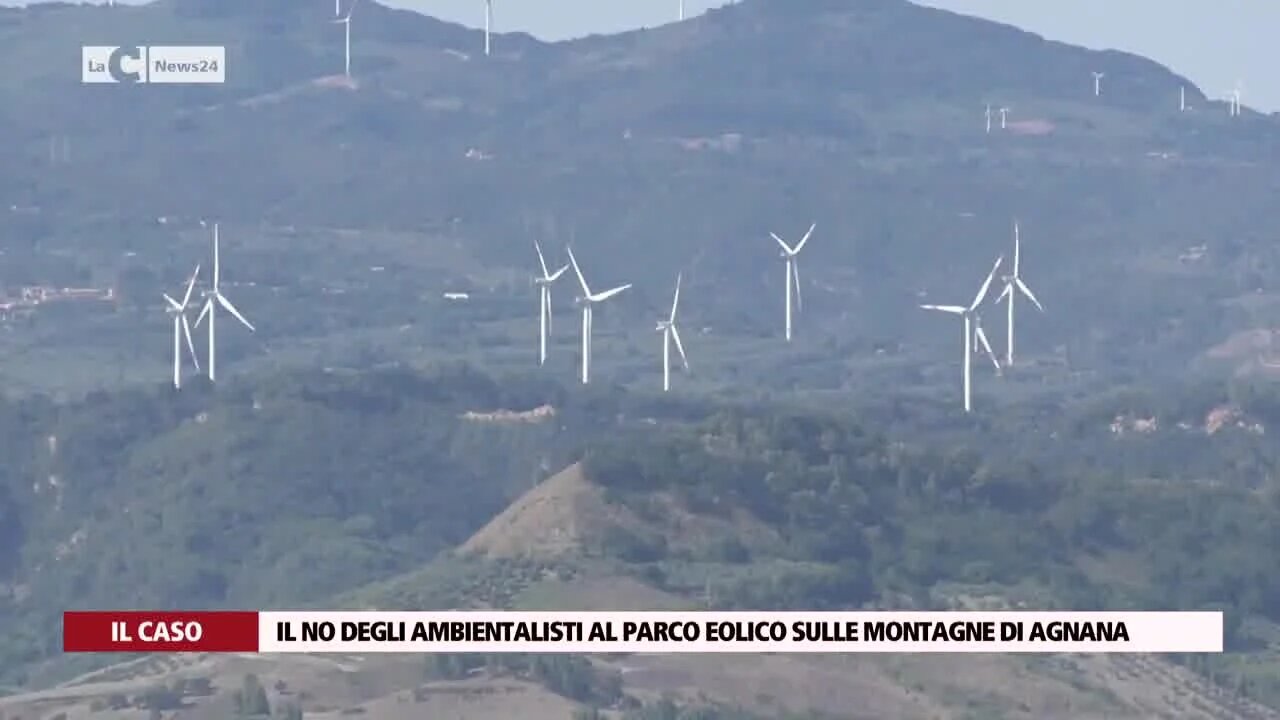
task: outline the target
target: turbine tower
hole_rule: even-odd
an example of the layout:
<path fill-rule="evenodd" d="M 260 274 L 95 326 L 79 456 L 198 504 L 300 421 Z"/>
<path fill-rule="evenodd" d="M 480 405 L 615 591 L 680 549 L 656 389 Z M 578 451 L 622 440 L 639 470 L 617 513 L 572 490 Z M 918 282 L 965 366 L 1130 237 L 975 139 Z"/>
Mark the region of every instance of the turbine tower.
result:
<path fill-rule="evenodd" d="M 1105 77 L 1105 72 L 1096 72 L 1096 71 L 1092 73 L 1094 80 L 1094 85 L 1095 97 L 1100 96 L 1100 84 L 1103 77 Z"/>
<path fill-rule="evenodd" d="M 1012 366 L 1014 361 L 1014 298 L 1019 292 L 1026 296 L 1040 311 L 1044 312 L 1043 307 L 1029 288 L 1022 280 L 1020 276 L 1020 249 L 1019 226 L 1015 219 L 1014 226 L 1014 236 L 1015 244 L 1013 264 L 1011 273 L 1002 277 L 1005 284 L 1002 293 L 997 297 L 996 304 L 1008 298 L 1006 366 Z"/>
<path fill-rule="evenodd" d="M 793 284 L 797 310 L 802 309 L 802 301 L 796 261 L 797 256 L 807 242 L 816 227 L 815 222 L 793 249 L 777 235 L 771 232 L 771 236 L 782 248 L 780 255 L 784 260 L 786 273 L 785 293 L 785 337 L 789 343 L 792 338 L 792 304 Z"/>
<path fill-rule="evenodd" d="M 344 74 L 349 80 L 351 76 L 351 18 L 355 5 L 355 0 L 354 0 L 349 8 L 346 15 L 331 22 L 344 25 Z M 335 10 L 337 10 L 337 5 L 335 2 Z"/>
<path fill-rule="evenodd" d="M 684 0 L 679 0 L 678 7 L 678 18 L 681 22 L 685 20 L 685 5 Z"/>
<path fill-rule="evenodd" d="M 540 330 L 539 353 L 539 365 L 544 366 L 547 354 L 547 342 L 548 334 L 551 328 L 551 299 L 550 286 L 568 269 L 569 265 L 564 265 L 553 273 L 550 272 L 540 247 L 535 240 L 535 248 L 540 264 L 542 275 L 534 280 L 539 287 L 540 303 Z"/>
<path fill-rule="evenodd" d="M 1007 121 L 1007 115 L 1012 108 L 1006 107 L 999 108 L 1000 118 L 1000 125 L 1001 129 L 1006 129 Z"/>
<path fill-rule="evenodd" d="M 491 50 L 492 7 L 492 0 L 484 0 L 485 4 L 485 24 L 484 28 L 485 38 L 485 55 L 489 57 Z"/>
<path fill-rule="evenodd" d="M 923 309 L 940 311 L 961 316 L 963 320 L 964 336 L 962 345 L 963 353 L 963 400 L 965 413 L 971 412 L 971 356 L 974 348 L 979 342 L 986 348 L 990 358 L 999 366 L 979 322 L 977 332 L 973 331 L 973 321 L 978 307 L 985 298 L 1003 257 L 998 257 L 989 274 L 981 286 L 973 301 L 968 307 L 953 305 L 920 305 Z"/>
<path fill-rule="evenodd" d="M 685 371 L 689 369 L 686 355 L 675 322 L 676 315 L 680 293 L 681 275 L 678 275 L 672 307 L 668 319 L 657 323 L 656 331 L 663 333 L 663 392 L 669 391 L 670 383 L 670 347 L 673 339 Z"/>
<path fill-rule="evenodd" d="M 992 127 L 992 108 L 990 104 L 987 104 L 985 108 L 985 117 L 986 133 L 990 134 Z"/>
<path fill-rule="evenodd" d="M 630 283 L 597 293 L 592 293 L 570 248 L 567 248 L 571 263 L 580 283 L 583 296 L 577 299 L 582 308 L 582 353 L 581 360 L 582 364 L 581 377 L 583 385 L 588 383 L 591 359 L 591 343 L 593 324 L 593 314 L 594 306 L 614 296 L 631 287 Z"/>
<path fill-rule="evenodd" d="M 175 389 L 181 389 L 181 337 L 185 335 L 186 343 L 197 372 L 200 368 L 193 342 L 186 313 L 200 268 L 198 264 L 190 279 L 181 304 L 165 293 L 163 296 L 168 305 L 167 312 L 173 316 L 173 328 L 174 332 L 173 343 L 173 382 Z"/>
<path fill-rule="evenodd" d="M 209 320 L 208 333 L 208 376 L 211 382 L 216 381 L 215 306 L 220 305 L 252 332 L 256 330 L 220 291 L 220 273 L 218 231 L 218 223 L 213 223 L 213 272 L 211 289 L 204 292 L 206 301 L 194 325 L 198 327 L 207 315 Z"/>

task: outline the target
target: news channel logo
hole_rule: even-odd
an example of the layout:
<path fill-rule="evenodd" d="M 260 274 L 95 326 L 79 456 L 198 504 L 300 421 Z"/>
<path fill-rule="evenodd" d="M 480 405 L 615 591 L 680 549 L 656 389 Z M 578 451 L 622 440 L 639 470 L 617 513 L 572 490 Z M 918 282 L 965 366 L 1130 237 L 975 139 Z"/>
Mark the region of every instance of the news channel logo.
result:
<path fill-rule="evenodd" d="M 137 84 L 220 84 L 225 82 L 225 46 L 82 46 L 82 83 Z"/>

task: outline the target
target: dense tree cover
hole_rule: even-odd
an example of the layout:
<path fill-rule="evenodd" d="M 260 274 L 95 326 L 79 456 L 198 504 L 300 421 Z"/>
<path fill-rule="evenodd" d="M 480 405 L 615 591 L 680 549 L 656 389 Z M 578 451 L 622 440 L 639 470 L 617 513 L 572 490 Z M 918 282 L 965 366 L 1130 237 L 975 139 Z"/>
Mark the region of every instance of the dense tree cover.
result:
<path fill-rule="evenodd" d="M 491 673 L 514 675 L 541 684 L 549 690 L 564 697 L 599 707 L 610 707 L 622 700 L 622 682 L 619 673 L 599 671 L 586 658 L 575 655 L 551 654 L 486 654 L 449 653 L 428 655 L 425 664 L 425 674 L 428 679 L 461 679 L 476 670 L 484 669 Z"/>
<path fill-rule="evenodd" d="M 567 451 L 561 438 L 576 422 L 570 408 L 552 422 L 503 425 L 459 419 L 464 412 L 558 404 L 559 390 L 535 381 L 499 382 L 459 367 L 423 374 L 395 370 L 356 376 L 317 372 L 264 377 L 258 384 L 221 387 L 217 395 L 197 384 L 177 394 L 167 390 L 95 394 L 60 406 L 37 398 L 0 402 L 0 441 L 7 461 L 0 469 L 0 517 L 15 521 L 0 523 L 0 622 L 13 630 L 0 639 L 0 667 L 12 673 L 22 660 L 56 651 L 56 624 L 62 609 L 82 607 L 251 607 L 308 603 L 414 567 L 465 539 L 529 484 L 539 466 L 558 467 Z"/>
<path fill-rule="evenodd" d="M 745 582 L 735 603 L 813 607 L 850 605 L 911 595 L 927 602 L 927 590 L 943 582 L 1015 585 L 1032 581 L 1052 590 L 1060 605 L 1072 607 L 1133 606 L 1148 608 L 1226 607 L 1233 624 L 1251 613 L 1280 621 L 1280 582 L 1266 548 L 1280 541 L 1280 498 L 1262 477 L 1248 484 L 1101 471 L 1086 460 L 1043 466 L 1028 462 L 1014 451 L 933 448 L 928 450 L 883 438 L 847 418 L 734 410 L 723 412 L 689 429 L 655 431 L 593 446 L 585 458 L 590 478 L 624 496 L 666 492 L 700 513 L 723 513 L 742 507 L 780 532 L 786 543 L 780 557 L 798 563 L 780 583 Z M 1125 583 L 1092 576 L 1082 569 L 1088 560 L 1125 569 Z M 1177 454 L 1186 439 L 1179 433 L 1140 438 L 1144 442 Z M 1091 448 L 1077 445 L 1075 452 L 1084 456 Z M 734 603 L 732 586 L 723 602 Z M 662 548 L 647 547 L 650 557 Z"/>

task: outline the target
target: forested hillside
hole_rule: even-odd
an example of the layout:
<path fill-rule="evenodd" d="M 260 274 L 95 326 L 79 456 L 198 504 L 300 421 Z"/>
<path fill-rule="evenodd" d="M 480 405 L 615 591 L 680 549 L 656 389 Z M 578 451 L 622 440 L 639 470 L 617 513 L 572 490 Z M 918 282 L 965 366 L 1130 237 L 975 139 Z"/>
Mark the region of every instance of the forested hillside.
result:
<path fill-rule="evenodd" d="M 972 588 L 1032 604 L 1068 607 L 1227 607 L 1233 650 L 1253 647 L 1243 624 L 1250 617 L 1280 622 L 1280 593 L 1266 549 L 1280 540 L 1280 492 L 1267 471 L 1278 459 L 1264 428 L 1279 421 L 1271 394 L 1233 405 L 1240 388 L 1204 386 L 1180 406 L 1165 392 L 1163 409 L 1143 407 L 1134 393 L 1071 412 L 1002 418 L 977 429 L 954 421 L 945 407 L 903 406 L 889 414 L 868 400 L 846 403 L 839 412 L 772 403 L 747 405 L 562 388 L 526 378 L 491 378 L 462 367 L 425 374 L 400 369 L 371 374 L 304 372 L 221 388 L 103 394 L 63 405 L 34 398 L 3 405 L 6 451 L 3 514 L 21 521 L 4 525 L 5 617 L 21 629 L 3 644 L 11 671 L 55 649 L 35 643 L 67 607 L 251 607 L 317 603 L 419 566 L 466 539 L 534 482 L 580 457 L 587 477 L 643 523 L 613 529 L 590 551 L 625 562 L 642 580 L 675 593 L 699 594 L 712 567 L 718 603 L 728 607 L 833 607 L 949 603 Z M 743 512 L 770 530 L 763 535 L 730 523 L 696 541 L 646 529 L 668 501 L 705 520 Z M 1151 417 L 1160 429 L 1142 432 L 1112 429 L 1115 417 Z M 553 407 L 526 417 L 490 412 Z M 466 592 L 437 602 L 468 602 Z"/>

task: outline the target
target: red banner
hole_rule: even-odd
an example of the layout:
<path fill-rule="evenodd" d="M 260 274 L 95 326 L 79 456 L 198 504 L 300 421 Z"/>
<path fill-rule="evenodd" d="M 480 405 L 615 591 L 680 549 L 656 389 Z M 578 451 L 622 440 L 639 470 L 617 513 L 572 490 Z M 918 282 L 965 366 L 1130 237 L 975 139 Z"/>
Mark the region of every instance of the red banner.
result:
<path fill-rule="evenodd" d="M 259 647 L 258 611 L 186 612 L 158 611 L 67 611 L 63 619 L 63 652 L 257 652 Z"/>

